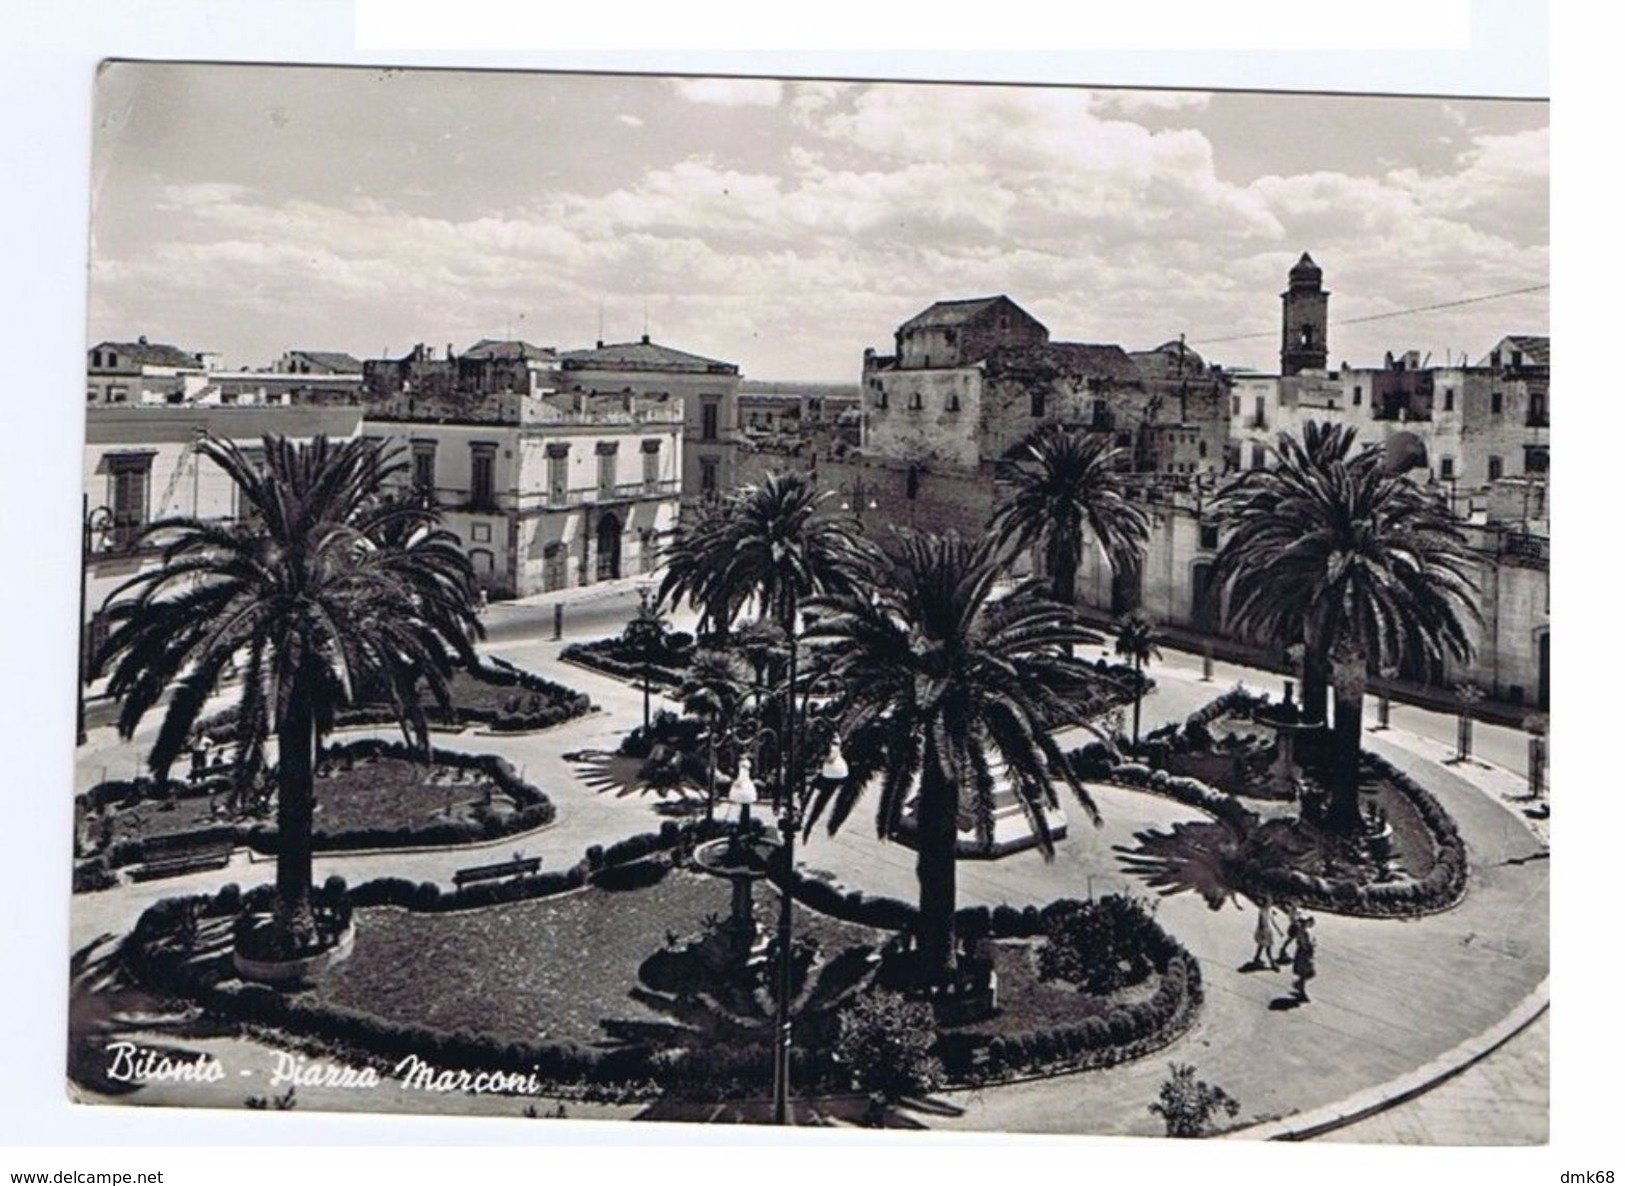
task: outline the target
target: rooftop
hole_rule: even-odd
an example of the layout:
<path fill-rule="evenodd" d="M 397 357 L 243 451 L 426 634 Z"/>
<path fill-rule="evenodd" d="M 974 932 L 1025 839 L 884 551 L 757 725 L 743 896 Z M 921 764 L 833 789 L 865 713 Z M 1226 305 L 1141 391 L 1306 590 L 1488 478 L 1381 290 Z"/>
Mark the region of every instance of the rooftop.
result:
<path fill-rule="evenodd" d="M 92 348 L 92 352 L 111 352 L 117 357 L 121 366 L 138 365 L 197 369 L 202 365 L 198 356 L 171 345 L 159 343 L 150 343 L 143 337 L 134 342 L 102 342 Z"/>
<path fill-rule="evenodd" d="M 1001 294 L 987 297 L 936 302 L 920 313 L 906 321 L 899 328 L 899 333 L 925 328 L 940 328 L 953 327 L 965 324 L 986 310 L 1002 302 L 1015 305 L 1007 296 Z"/>
<path fill-rule="evenodd" d="M 290 356 L 303 359 L 323 368 L 339 373 L 360 375 L 363 370 L 363 362 L 344 352 L 301 350 L 289 351 Z"/>
<path fill-rule="evenodd" d="M 515 360 L 553 362 L 557 361 L 557 353 L 550 348 L 537 346 L 522 340 L 504 340 L 482 339 L 461 353 L 462 358 L 497 360 Z"/>
<path fill-rule="evenodd" d="M 646 336 L 635 342 L 605 344 L 600 342 L 596 348 L 562 352 L 560 356 L 565 370 L 614 369 L 696 373 L 738 373 L 738 365 L 689 353 L 652 342 Z"/>

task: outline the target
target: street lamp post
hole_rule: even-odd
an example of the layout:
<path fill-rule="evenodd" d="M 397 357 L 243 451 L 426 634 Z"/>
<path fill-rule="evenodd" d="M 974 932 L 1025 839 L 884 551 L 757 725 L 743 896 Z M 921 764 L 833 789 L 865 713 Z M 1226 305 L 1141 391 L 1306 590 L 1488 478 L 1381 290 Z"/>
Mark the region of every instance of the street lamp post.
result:
<path fill-rule="evenodd" d="M 86 616 L 90 562 L 94 553 L 93 540 L 99 534 L 103 535 L 114 526 L 114 512 L 106 506 L 90 507 L 87 494 L 82 499 L 81 580 L 78 621 L 77 676 L 76 684 L 77 706 L 76 745 L 84 745 L 88 738 L 86 724 L 85 689 L 89 678 L 87 644 L 89 631 Z"/>
<path fill-rule="evenodd" d="M 794 636 L 790 641 L 782 739 L 770 726 L 759 727 L 749 737 L 752 744 L 771 734 L 778 750 L 778 802 L 780 842 L 774 857 L 781 867 L 780 904 L 776 941 L 778 950 L 773 1038 L 773 1094 L 774 1124 L 790 1124 L 789 1091 L 792 1036 L 790 1004 L 793 988 L 793 896 L 796 840 L 801 824 L 801 801 L 806 789 L 799 762 L 797 733 L 802 725 L 817 725 L 830 731 L 831 747 L 818 776 L 826 782 L 844 782 L 849 774 L 840 743 L 840 736 L 833 723 L 808 716 L 817 680 L 804 689 L 799 705 L 796 700 L 798 648 Z M 741 772 L 748 773 L 748 766 L 742 758 Z"/>

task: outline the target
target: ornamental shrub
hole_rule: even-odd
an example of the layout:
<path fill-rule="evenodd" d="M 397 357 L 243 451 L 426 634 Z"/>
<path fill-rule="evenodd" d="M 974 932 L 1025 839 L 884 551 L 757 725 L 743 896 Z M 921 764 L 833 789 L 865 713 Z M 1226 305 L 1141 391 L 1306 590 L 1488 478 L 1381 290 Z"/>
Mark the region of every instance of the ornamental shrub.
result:
<path fill-rule="evenodd" d="M 934 1018 L 930 1005 L 884 990 L 870 990 L 840 1012 L 834 1051 L 836 1057 L 850 1075 L 853 1088 L 891 1101 L 931 1091 L 942 1082 L 943 1066 L 932 1052 L 936 1038 Z"/>
<path fill-rule="evenodd" d="M 1239 1103 L 1221 1088 L 1196 1079 L 1194 1066 L 1187 1064 L 1170 1064 L 1171 1076 L 1161 1086 L 1158 1100 L 1148 1106 L 1148 1111 L 1163 1118 L 1167 1137 L 1192 1138 L 1206 1136 L 1212 1129 L 1213 1117 L 1220 1111 L 1233 1118 L 1239 1111 Z"/>

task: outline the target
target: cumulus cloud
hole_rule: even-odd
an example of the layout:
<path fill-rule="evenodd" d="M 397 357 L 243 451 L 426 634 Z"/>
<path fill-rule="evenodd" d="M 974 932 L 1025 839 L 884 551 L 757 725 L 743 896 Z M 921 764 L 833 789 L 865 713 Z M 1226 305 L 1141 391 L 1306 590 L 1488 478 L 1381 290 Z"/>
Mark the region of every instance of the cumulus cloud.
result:
<path fill-rule="evenodd" d="M 1337 319 L 1522 285 L 1545 269 L 1546 133 L 1477 134 L 1446 167 L 1327 171 L 1226 180 L 1199 117 L 1207 96 L 1173 92 L 1139 95 L 1047 89 L 695 79 L 668 83 L 690 103 L 779 105 L 780 139 L 766 152 L 716 144 L 604 175 L 555 173 L 455 214 L 429 200 L 402 201 L 410 187 L 339 197 L 280 197 L 221 181 L 174 182 L 161 190 L 140 242 L 97 253 L 91 316 L 112 335 L 142 310 L 141 330 L 212 348 L 251 327 L 276 343 L 244 361 L 262 364 L 293 343 L 317 341 L 362 352 L 497 334 L 521 310 L 536 342 L 572 347 L 593 337 L 598 307 L 650 308 L 652 333 L 677 346 L 738 361 L 759 377 L 854 378 L 865 344 L 884 345 L 893 327 L 932 300 L 1007 292 L 1046 322 L 1057 337 L 1146 347 L 1179 335 L 1271 329 L 1287 267 L 1307 248 L 1326 269 Z M 1373 331 L 1333 331 L 1333 354 L 1370 362 L 1402 327 L 1380 322 Z M 1204 347 L 1212 360 L 1267 365 L 1275 344 Z M 1435 321 L 1460 349 L 1483 349 L 1464 317 Z M 1177 121 L 1131 118 L 1136 109 L 1192 114 Z M 654 114 L 614 116 L 626 126 L 661 126 Z M 1542 329 L 1533 316 L 1507 328 Z M 332 325 L 354 336 L 332 343 Z"/>

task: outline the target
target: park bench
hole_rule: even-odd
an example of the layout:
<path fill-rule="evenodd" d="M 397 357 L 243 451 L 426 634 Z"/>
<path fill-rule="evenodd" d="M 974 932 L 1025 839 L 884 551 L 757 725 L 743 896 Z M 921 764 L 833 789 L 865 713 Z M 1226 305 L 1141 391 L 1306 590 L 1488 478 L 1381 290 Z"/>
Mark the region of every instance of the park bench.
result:
<path fill-rule="evenodd" d="M 518 857 L 505 862 L 467 868 L 457 871 L 454 875 L 454 881 L 458 888 L 468 884 L 534 874 L 540 869 L 541 859 L 537 857 L 527 858 Z"/>
<path fill-rule="evenodd" d="M 132 878 L 138 881 L 224 867 L 230 860 L 235 844 L 230 835 L 199 835 L 192 833 L 177 833 L 150 837 L 143 845 L 144 858 L 142 864 L 131 873 Z"/>

